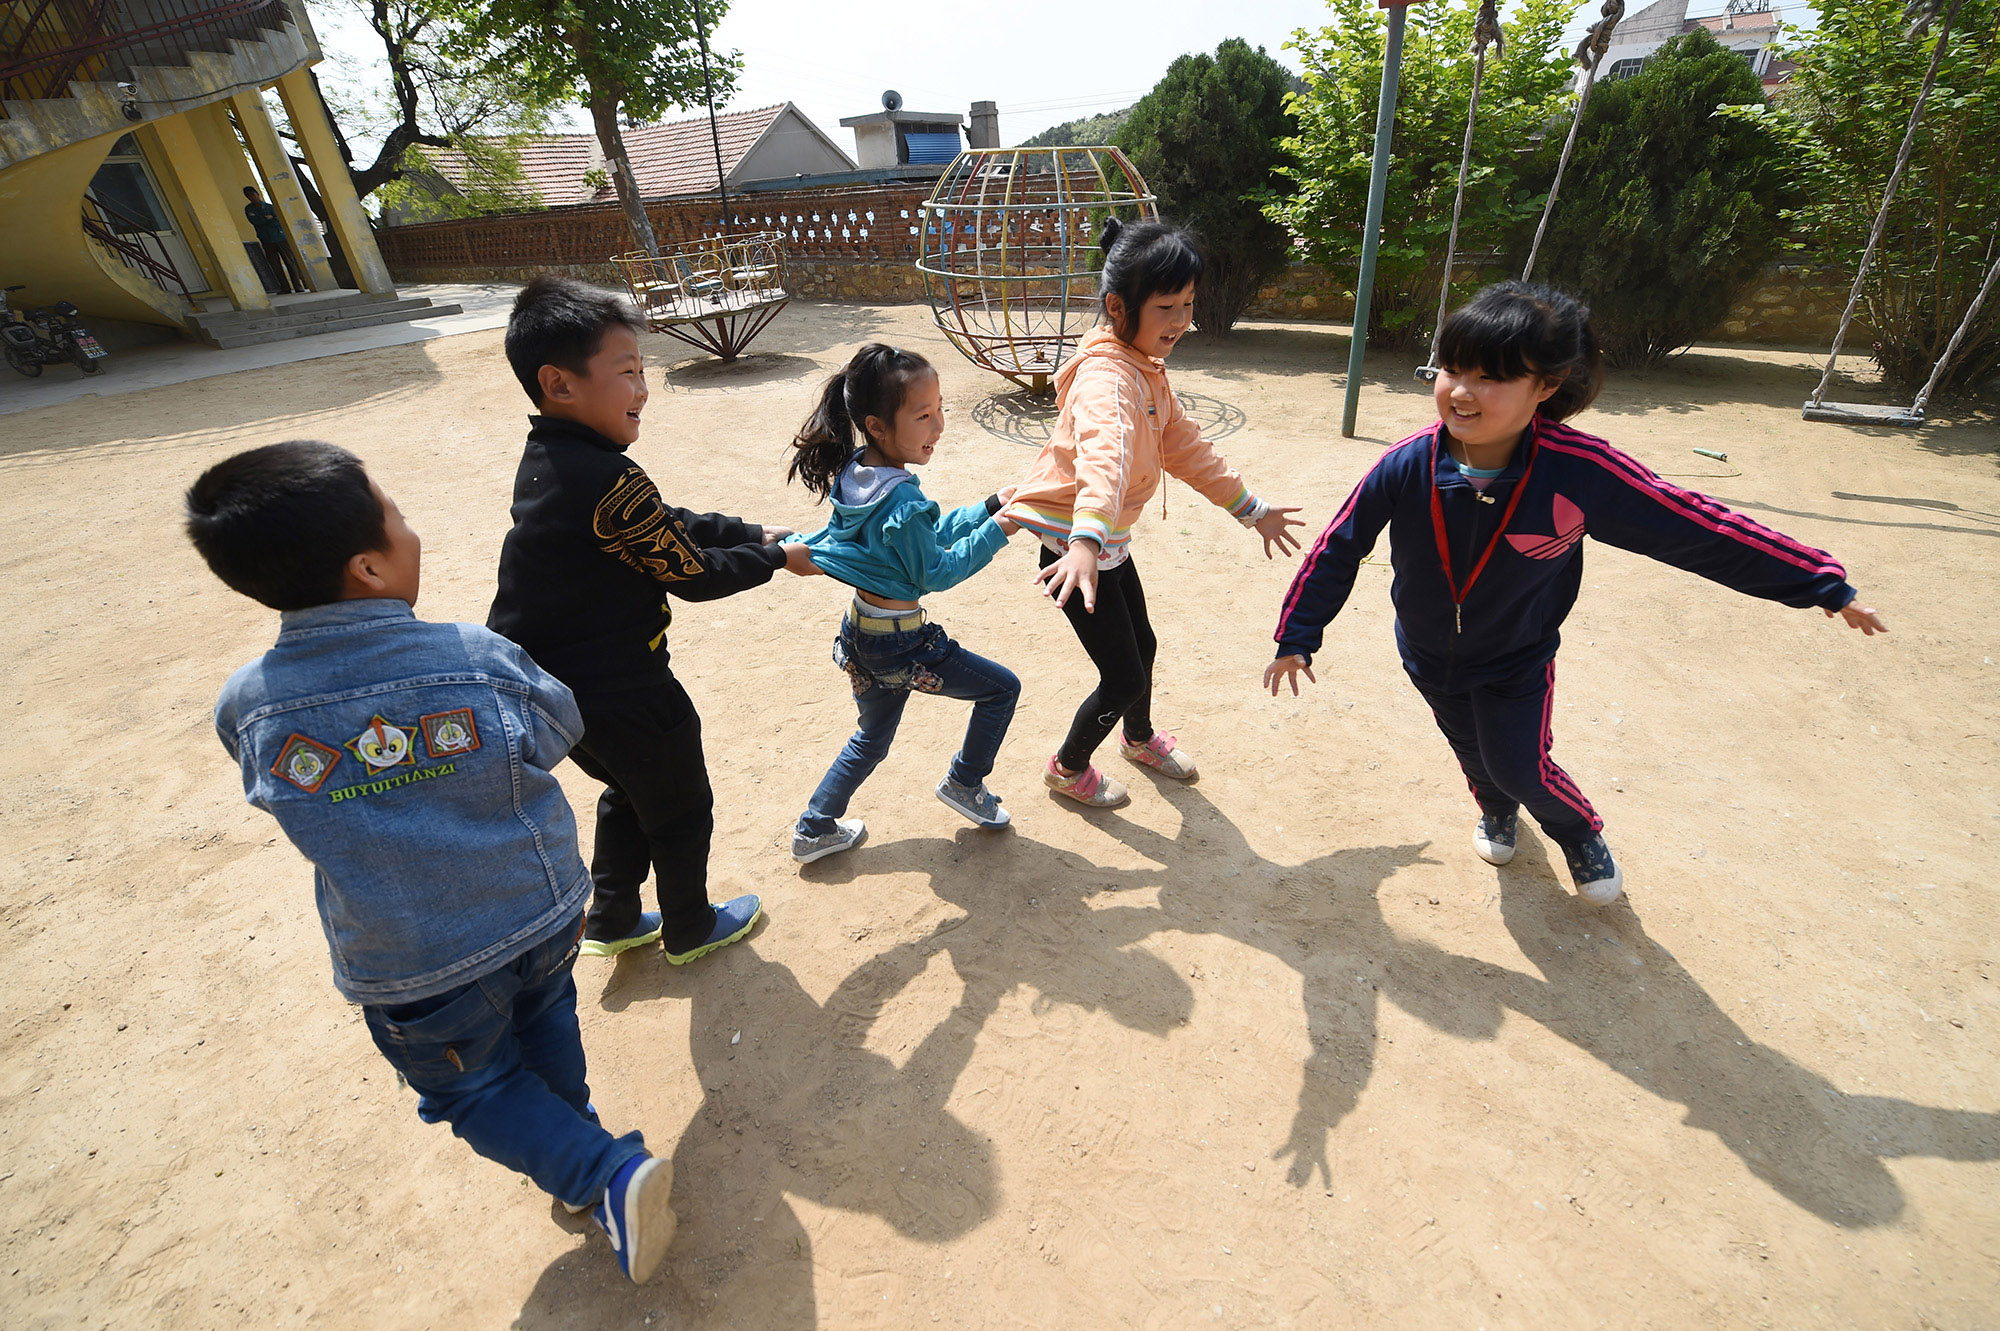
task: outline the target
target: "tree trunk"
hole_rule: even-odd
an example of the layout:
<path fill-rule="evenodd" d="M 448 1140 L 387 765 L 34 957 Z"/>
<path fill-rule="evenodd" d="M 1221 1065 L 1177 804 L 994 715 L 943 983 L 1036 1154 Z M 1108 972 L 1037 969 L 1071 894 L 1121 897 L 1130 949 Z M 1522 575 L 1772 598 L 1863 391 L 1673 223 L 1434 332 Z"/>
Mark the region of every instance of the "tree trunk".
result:
<path fill-rule="evenodd" d="M 600 92 L 594 82 L 590 88 L 589 107 L 597 137 L 608 164 L 616 192 L 633 235 L 647 254 L 656 259 L 660 256 L 659 246 L 634 180 L 618 122 L 616 97 Z"/>

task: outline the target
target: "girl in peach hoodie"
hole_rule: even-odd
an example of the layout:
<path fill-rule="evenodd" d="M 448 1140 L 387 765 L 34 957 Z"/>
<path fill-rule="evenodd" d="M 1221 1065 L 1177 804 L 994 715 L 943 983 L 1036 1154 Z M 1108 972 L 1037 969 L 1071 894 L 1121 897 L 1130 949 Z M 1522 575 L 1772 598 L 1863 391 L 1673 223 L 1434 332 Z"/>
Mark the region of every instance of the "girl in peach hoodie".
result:
<path fill-rule="evenodd" d="M 1175 780 L 1193 778 L 1196 764 L 1173 736 L 1154 729 L 1150 711 L 1156 642 L 1139 576 L 1129 551 L 1130 528 L 1166 473 L 1177 477 L 1263 538 L 1266 556 L 1297 551 L 1295 507 L 1275 507 L 1256 497 L 1189 419 L 1167 381 L 1163 362 L 1190 328 L 1201 258 L 1190 233 L 1155 221 L 1123 225 L 1115 218 L 1105 223 L 1100 288 L 1106 322 L 1087 334 L 1056 376 L 1059 412 L 1054 432 L 1002 514 L 1041 538 L 1041 590 L 1061 607 L 1099 673 L 1096 689 L 1081 703 L 1062 746 L 1046 765 L 1045 782 L 1055 792 L 1092 807 L 1111 807 L 1127 801 L 1126 789 L 1093 766 L 1092 754 L 1122 720 L 1120 753 Z"/>

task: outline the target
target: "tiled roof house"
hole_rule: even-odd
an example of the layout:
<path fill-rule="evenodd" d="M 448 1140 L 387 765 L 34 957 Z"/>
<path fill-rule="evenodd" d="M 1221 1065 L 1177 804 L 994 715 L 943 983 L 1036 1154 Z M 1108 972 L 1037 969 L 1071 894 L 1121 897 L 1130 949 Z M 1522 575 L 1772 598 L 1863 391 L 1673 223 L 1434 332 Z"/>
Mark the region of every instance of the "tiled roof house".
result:
<path fill-rule="evenodd" d="M 726 183 L 733 188 L 750 182 L 855 170 L 854 161 L 789 101 L 778 105 L 719 114 L 716 122 Z M 627 128 L 622 136 L 642 197 L 650 199 L 703 194 L 716 188 L 716 165 L 708 118 L 703 116 L 665 124 Z M 613 200 L 617 195 L 605 174 L 606 162 L 593 133 L 531 137 L 517 148 L 527 187 L 519 201 L 523 207 L 551 207 Z M 431 188 L 454 191 L 466 176 L 463 156 L 449 150 L 425 150 L 436 171 Z M 385 208 L 383 222 L 390 226 L 409 219 Z"/>

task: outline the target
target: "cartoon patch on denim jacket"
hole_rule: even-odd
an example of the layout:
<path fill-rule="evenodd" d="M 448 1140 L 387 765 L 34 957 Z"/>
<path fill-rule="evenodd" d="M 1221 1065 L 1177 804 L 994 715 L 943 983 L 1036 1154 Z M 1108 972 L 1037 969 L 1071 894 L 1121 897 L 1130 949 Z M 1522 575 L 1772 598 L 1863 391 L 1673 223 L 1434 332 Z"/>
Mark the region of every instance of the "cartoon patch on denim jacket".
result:
<path fill-rule="evenodd" d="M 342 756 L 338 750 L 301 734 L 294 733 L 287 738 L 271 768 L 273 774 L 309 794 L 316 794 L 329 777 Z"/>
<path fill-rule="evenodd" d="M 372 775 L 396 766 L 415 764 L 415 753 L 411 735 L 412 727 L 398 726 L 375 714 L 368 726 L 357 736 L 346 743 L 346 747 L 358 757 Z"/>

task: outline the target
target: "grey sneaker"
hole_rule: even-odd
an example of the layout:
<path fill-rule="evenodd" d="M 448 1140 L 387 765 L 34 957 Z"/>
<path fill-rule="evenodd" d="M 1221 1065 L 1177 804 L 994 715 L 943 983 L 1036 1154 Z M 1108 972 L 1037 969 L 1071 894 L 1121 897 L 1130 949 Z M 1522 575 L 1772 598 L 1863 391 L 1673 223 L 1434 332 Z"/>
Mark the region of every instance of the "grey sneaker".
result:
<path fill-rule="evenodd" d="M 837 820 L 835 831 L 810 837 L 796 831 L 792 843 L 792 856 L 801 864 L 810 863 L 825 857 L 851 849 L 866 836 L 865 824 L 859 819 Z"/>
<path fill-rule="evenodd" d="M 1010 821 L 1010 815 L 1000 807 L 1001 798 L 987 789 L 983 781 L 975 787 L 956 783 L 947 776 L 934 788 L 938 799 L 979 826 L 990 828 L 1006 826 Z"/>
<path fill-rule="evenodd" d="M 1475 826 L 1472 836 L 1475 852 L 1487 863 L 1497 866 L 1506 865 L 1514 858 L 1517 846 L 1518 814 L 1499 816 L 1484 813 Z"/>
<path fill-rule="evenodd" d="M 1602 835 L 1593 835 L 1587 841 L 1562 847 L 1579 896 L 1594 906 L 1608 906 L 1622 895 L 1622 872 L 1616 863 Z"/>

